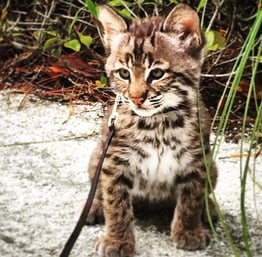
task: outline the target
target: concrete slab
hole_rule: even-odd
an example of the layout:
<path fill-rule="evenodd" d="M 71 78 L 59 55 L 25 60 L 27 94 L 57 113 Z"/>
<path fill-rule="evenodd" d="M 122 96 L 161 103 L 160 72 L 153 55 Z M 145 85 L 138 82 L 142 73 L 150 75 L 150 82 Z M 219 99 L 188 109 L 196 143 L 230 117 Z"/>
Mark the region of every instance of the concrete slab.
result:
<path fill-rule="evenodd" d="M 82 204 L 87 196 L 90 186 L 87 175 L 86 169 L 91 151 L 95 146 L 100 123 L 102 110 L 100 104 L 78 105 L 74 107 L 74 114 L 68 119 L 69 115 L 72 110 L 69 106 L 43 100 L 27 101 L 23 107 L 18 110 L 24 95 L 10 95 L 7 91 L 0 91 L 0 256 L 5 257 L 58 256 L 66 241 L 74 227 L 80 213 Z M 176 249 L 169 236 L 169 226 L 164 220 L 162 224 L 155 225 L 154 220 L 136 220 L 136 257 L 165 257 L 170 256 L 183 257 L 210 256 L 214 257 L 227 256 L 234 256 L 233 252 L 223 231 L 221 221 L 216 227 L 218 242 L 213 235 L 212 243 L 206 250 L 194 252 L 188 252 Z M 246 256 L 242 235 L 240 208 L 240 158 L 219 158 L 228 156 L 232 153 L 238 153 L 240 146 L 223 143 L 220 148 L 217 161 L 220 173 L 217 187 L 215 193 L 228 228 L 240 257 Z M 246 210 L 252 247 L 252 256 L 262 256 L 262 227 L 261 223 L 262 203 L 262 191 L 253 182 L 253 177 L 262 185 L 262 156 L 257 158 L 254 170 L 253 164 L 249 165 L 251 171 L 247 178 L 245 211 Z M 96 238 L 105 231 L 103 225 L 84 228 L 70 256 L 79 257 L 96 256 L 94 246 Z"/>

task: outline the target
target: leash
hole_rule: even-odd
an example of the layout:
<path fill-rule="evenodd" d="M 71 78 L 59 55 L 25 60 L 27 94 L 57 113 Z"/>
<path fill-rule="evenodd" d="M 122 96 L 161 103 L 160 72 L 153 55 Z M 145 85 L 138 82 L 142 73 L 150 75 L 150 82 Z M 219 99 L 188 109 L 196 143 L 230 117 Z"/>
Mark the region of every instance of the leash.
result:
<path fill-rule="evenodd" d="M 96 169 L 95 173 L 87 199 L 84 207 L 77 223 L 74 229 L 64 247 L 60 255 L 58 256 L 63 257 L 67 257 L 69 256 L 72 249 L 83 228 L 86 223 L 86 220 L 91 207 L 99 180 L 99 175 L 100 177 L 101 170 L 105 156 L 111 141 L 115 133 L 115 127 L 114 125 L 118 117 L 117 108 L 117 107 L 120 103 L 121 99 L 120 95 L 116 95 L 116 97 L 113 109 L 108 121 L 109 133 L 109 134 L 106 141 Z"/>

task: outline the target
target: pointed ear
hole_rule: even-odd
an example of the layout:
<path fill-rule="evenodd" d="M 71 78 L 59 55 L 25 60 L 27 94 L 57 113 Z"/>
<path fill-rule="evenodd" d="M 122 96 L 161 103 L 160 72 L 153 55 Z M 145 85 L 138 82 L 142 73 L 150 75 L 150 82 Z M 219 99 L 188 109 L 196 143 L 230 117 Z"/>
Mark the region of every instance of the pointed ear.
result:
<path fill-rule="evenodd" d="M 111 44 L 119 33 L 123 33 L 127 30 L 127 26 L 124 20 L 110 8 L 105 5 L 103 5 L 99 7 L 98 15 L 98 19 L 102 25 L 103 29 L 104 30 L 102 34 L 103 34 L 102 38 L 101 38 L 106 49 L 110 49 Z"/>
<path fill-rule="evenodd" d="M 184 46 L 188 47 L 189 48 L 196 48 L 200 46 L 203 42 L 202 43 L 202 38 L 199 26 L 199 19 L 197 14 L 192 8 L 185 4 L 179 4 L 171 11 L 165 20 L 163 26 L 163 30 L 167 32 L 175 33 L 179 39 L 180 39 Z"/>

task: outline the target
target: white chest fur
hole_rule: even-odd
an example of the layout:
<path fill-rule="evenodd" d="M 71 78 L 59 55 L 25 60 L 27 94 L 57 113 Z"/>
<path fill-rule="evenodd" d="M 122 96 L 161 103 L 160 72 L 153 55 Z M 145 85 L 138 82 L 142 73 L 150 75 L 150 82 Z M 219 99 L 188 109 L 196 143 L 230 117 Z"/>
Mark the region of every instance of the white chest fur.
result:
<path fill-rule="evenodd" d="M 178 145 L 174 148 L 169 145 L 161 144 L 160 142 L 160 146 L 156 147 L 152 144 L 148 143 L 141 143 L 139 147 L 142 148 L 147 156 L 143 158 L 135 151 L 131 154 L 130 162 L 131 166 L 131 171 L 134 176 L 134 181 L 133 188 L 131 192 L 134 195 L 143 197 L 147 197 L 150 199 L 159 199 L 167 197 L 170 193 L 170 188 L 174 186 L 175 177 L 183 172 L 186 172 L 190 162 L 192 161 L 190 154 L 186 151 L 182 145 Z M 178 154 L 183 150 L 183 155 Z"/>

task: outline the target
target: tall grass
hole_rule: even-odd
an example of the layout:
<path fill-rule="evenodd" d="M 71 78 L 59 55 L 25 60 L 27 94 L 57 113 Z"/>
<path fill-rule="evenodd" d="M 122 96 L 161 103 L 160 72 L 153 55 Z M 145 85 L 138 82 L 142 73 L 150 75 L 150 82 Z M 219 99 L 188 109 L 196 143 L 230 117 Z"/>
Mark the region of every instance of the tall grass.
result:
<path fill-rule="evenodd" d="M 258 135 L 261 130 L 262 124 L 262 107 L 261 96 L 258 97 L 255 86 L 255 78 L 258 71 L 258 66 L 261 59 L 262 44 L 261 35 L 259 37 L 259 33 L 261 29 L 262 19 L 262 11 L 258 4 L 258 7 L 255 19 L 248 35 L 245 40 L 241 50 L 235 61 L 231 74 L 228 79 L 223 93 L 220 99 L 227 99 L 221 114 L 218 108 L 213 120 L 212 127 L 215 127 L 215 121 L 219 120 L 218 126 L 216 130 L 216 135 L 213 146 L 212 151 L 214 158 L 216 157 L 223 139 L 223 136 L 229 120 L 229 117 L 233 107 L 240 82 L 243 76 L 248 60 L 252 59 L 252 73 L 243 115 L 243 120 L 240 145 L 240 162 L 239 166 L 241 190 L 240 201 L 242 233 L 246 254 L 250 257 L 252 256 L 252 249 L 250 241 L 249 229 L 249 225 L 247 221 L 245 205 L 246 199 L 246 192 L 247 176 L 250 170 L 251 157 L 254 151 L 254 144 L 258 147 Z M 257 105 L 256 106 L 257 116 L 255 121 L 253 130 L 248 141 L 249 145 L 248 153 L 246 158 L 242 158 L 244 151 L 244 144 L 247 140 L 245 134 L 248 115 L 248 110 L 250 106 L 250 102 L 253 97 Z M 217 206 L 220 221 L 232 250 L 234 256 L 241 256 L 229 232 L 228 225 L 227 225 L 218 205 Z M 218 238 L 212 224 L 210 224 L 216 239 Z M 205 6 L 208 1 L 205 2 L 203 7 L 205 11 Z M 215 194 L 213 194 L 213 198 L 215 199 Z"/>

